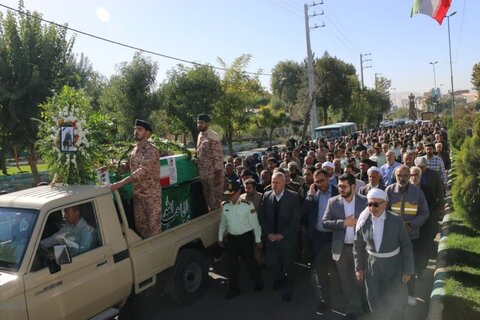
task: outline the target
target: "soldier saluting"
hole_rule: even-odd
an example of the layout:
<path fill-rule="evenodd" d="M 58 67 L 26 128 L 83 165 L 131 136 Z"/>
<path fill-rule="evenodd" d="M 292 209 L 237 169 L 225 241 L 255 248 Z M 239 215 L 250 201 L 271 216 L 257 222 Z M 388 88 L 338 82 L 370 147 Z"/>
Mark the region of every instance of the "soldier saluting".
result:
<path fill-rule="evenodd" d="M 135 225 L 136 230 L 143 239 L 158 234 L 161 230 L 160 220 L 161 210 L 161 202 L 162 198 L 160 180 L 160 158 L 161 154 L 158 148 L 148 140 L 153 132 L 152 127 L 150 123 L 146 121 L 137 119 L 135 122 L 134 133 L 134 138 L 137 142 L 129 156 L 128 166 L 131 172 L 131 175 L 107 187 L 112 191 L 114 191 L 129 183 L 132 183 L 133 189 L 133 198 Z"/>
<path fill-rule="evenodd" d="M 197 128 L 199 132 L 197 143 L 197 155 L 199 174 L 203 189 L 205 199 L 210 211 L 212 211 L 220 207 L 220 202 L 222 198 L 224 175 L 223 171 L 224 167 L 223 162 L 223 151 L 220 136 L 215 132 L 209 129 L 210 117 L 206 114 L 199 114 L 197 118 Z"/>

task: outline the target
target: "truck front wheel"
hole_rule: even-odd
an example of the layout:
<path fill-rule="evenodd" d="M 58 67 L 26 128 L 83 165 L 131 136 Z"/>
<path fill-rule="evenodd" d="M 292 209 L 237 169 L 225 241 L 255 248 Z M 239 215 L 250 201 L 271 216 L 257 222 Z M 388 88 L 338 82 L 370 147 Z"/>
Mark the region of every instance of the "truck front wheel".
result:
<path fill-rule="evenodd" d="M 173 269 L 173 275 L 169 280 L 168 291 L 173 300 L 181 304 L 189 304 L 195 301 L 201 296 L 208 277 L 208 265 L 207 260 L 204 255 L 200 251 L 193 249 L 185 249 L 180 251 L 177 257 L 175 265 Z"/>

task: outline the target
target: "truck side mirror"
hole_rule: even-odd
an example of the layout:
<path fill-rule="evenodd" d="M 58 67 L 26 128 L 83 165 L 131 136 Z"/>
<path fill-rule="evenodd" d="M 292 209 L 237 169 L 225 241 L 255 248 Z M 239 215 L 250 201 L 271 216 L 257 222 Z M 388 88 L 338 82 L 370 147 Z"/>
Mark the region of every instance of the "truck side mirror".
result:
<path fill-rule="evenodd" d="M 72 262 L 72 260 L 69 253 L 66 245 L 64 244 L 60 244 L 62 245 L 56 245 L 54 246 L 54 250 L 55 262 L 56 262 L 58 266 L 65 264 L 68 264 Z"/>

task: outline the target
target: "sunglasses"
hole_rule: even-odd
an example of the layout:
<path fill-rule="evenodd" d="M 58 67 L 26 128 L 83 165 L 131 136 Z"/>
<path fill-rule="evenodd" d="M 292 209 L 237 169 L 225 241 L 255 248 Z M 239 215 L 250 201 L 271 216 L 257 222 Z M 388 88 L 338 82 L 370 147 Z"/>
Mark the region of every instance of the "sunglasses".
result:
<path fill-rule="evenodd" d="M 374 207 L 376 208 L 380 206 L 383 202 L 383 201 L 381 202 L 375 202 L 367 203 L 367 206 L 370 207 Z"/>

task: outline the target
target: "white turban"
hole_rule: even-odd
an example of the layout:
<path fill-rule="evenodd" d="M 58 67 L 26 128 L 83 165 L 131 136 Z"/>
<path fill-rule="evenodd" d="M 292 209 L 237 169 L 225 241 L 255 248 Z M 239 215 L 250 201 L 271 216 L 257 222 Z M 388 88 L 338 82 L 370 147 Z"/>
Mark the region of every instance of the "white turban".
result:
<path fill-rule="evenodd" d="M 367 174 L 369 174 L 373 172 L 377 172 L 377 173 L 381 174 L 381 170 L 377 167 L 375 166 L 370 167 L 367 171 Z"/>
<path fill-rule="evenodd" d="M 329 167 L 333 169 L 335 169 L 335 167 L 334 163 L 330 162 L 331 161 L 327 161 L 322 164 L 322 169 L 326 168 L 324 167 Z"/>
<path fill-rule="evenodd" d="M 387 193 L 384 191 L 378 188 L 374 188 L 370 190 L 367 195 L 367 199 L 371 199 L 373 198 L 378 199 L 387 200 Z"/>
<path fill-rule="evenodd" d="M 387 194 L 386 192 L 382 190 L 377 188 L 374 188 L 369 191 L 367 195 L 367 199 L 371 199 L 373 198 L 378 199 L 387 200 Z M 370 215 L 370 212 L 368 208 L 365 208 L 360 214 L 355 228 L 355 232 L 357 232 L 364 224 Z"/>

